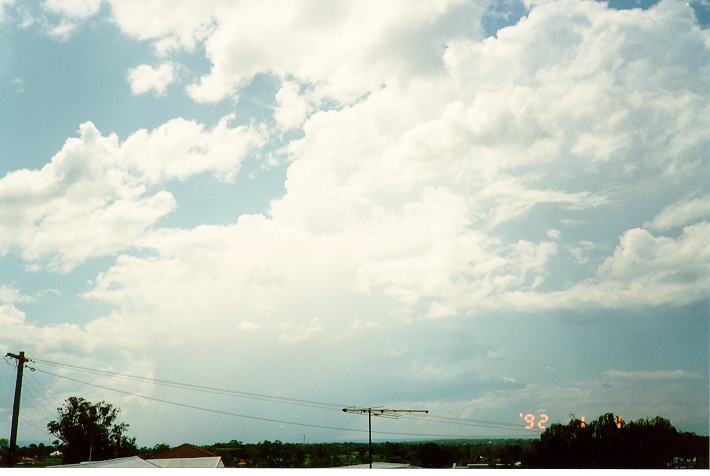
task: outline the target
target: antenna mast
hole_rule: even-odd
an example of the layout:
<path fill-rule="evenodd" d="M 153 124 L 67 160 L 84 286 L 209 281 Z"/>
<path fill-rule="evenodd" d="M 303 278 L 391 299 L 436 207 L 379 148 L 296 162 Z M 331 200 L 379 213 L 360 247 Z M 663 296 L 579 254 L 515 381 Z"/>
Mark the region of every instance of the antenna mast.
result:
<path fill-rule="evenodd" d="M 382 417 L 397 418 L 398 413 L 428 413 L 428 410 L 414 409 L 391 409 L 383 408 L 361 407 L 348 407 L 341 410 L 346 413 L 363 414 L 368 414 L 368 450 L 369 468 L 372 469 L 372 443 L 371 432 L 372 434 L 371 419 L 373 414 L 378 417 Z"/>

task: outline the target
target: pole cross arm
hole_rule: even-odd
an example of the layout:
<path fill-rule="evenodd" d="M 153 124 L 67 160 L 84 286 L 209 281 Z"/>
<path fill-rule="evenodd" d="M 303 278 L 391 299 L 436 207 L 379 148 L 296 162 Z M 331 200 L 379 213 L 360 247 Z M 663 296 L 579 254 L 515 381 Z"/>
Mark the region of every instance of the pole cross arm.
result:
<path fill-rule="evenodd" d="M 377 415 L 401 413 L 428 413 L 428 410 L 414 409 L 394 409 L 382 408 L 360 407 L 348 407 L 341 410 L 347 413 L 372 414 Z"/>
<path fill-rule="evenodd" d="M 367 414 L 368 416 L 368 454 L 369 468 L 372 469 L 372 426 L 371 422 L 373 414 L 377 417 L 397 418 L 398 413 L 428 413 L 428 410 L 416 409 L 396 409 L 377 407 L 378 408 L 366 407 L 353 407 L 342 408 L 342 411 L 346 413 Z"/>

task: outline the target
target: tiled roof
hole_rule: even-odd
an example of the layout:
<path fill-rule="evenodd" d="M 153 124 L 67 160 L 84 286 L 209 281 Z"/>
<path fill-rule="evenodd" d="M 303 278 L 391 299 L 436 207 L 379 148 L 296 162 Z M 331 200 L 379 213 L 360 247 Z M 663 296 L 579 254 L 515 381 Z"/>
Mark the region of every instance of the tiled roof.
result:
<path fill-rule="evenodd" d="M 188 458 L 196 458 L 217 456 L 213 453 L 190 444 L 182 444 L 182 445 L 158 453 L 150 458 L 153 459 Z"/>

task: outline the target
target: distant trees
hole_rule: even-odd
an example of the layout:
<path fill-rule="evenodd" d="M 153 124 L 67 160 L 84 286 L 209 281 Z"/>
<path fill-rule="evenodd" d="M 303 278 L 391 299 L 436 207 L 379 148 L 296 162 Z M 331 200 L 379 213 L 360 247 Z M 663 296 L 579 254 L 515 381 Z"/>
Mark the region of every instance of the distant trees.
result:
<path fill-rule="evenodd" d="M 135 438 L 130 438 L 124 435 L 129 425 L 125 423 L 117 423 L 119 409 L 110 404 L 102 401 L 95 404 L 78 397 L 71 397 L 66 399 L 63 406 L 57 409 L 58 413 L 58 419 L 47 424 L 48 431 L 64 443 L 60 445 L 64 464 L 76 463 L 89 460 L 99 460 L 134 455 L 136 451 Z"/>
<path fill-rule="evenodd" d="M 708 468 L 708 437 L 678 432 L 667 419 L 658 417 L 621 423 L 612 413 L 607 413 L 588 423 L 573 418 L 566 424 L 554 424 L 548 427 L 538 440 L 527 439 L 444 440 L 421 442 L 385 442 L 373 444 L 373 462 L 399 462 L 427 468 L 451 468 L 455 462 L 457 466 L 476 465 L 534 468 Z M 49 431 L 63 441 L 64 463 L 86 461 L 92 446 L 92 459 L 97 460 L 138 454 L 146 459 L 169 447 L 164 443 L 135 450 L 135 439 L 125 436 L 128 425 L 117 421 L 119 410 L 106 402 L 93 403 L 71 396 L 59 410 L 59 419 L 48 424 Z M 234 440 L 204 447 L 222 457 L 226 466 L 283 468 L 308 467 L 329 467 L 367 463 L 368 444 L 364 443 L 286 443 L 277 440 L 249 443 Z M 41 455 L 53 449 L 29 446 L 27 455 Z M 0 439 L 0 450 L 7 444 Z"/>
<path fill-rule="evenodd" d="M 151 447 L 142 447 L 137 450 L 137 454 L 142 458 L 147 459 L 151 459 L 157 454 L 167 450 L 171 448 L 169 444 L 163 443 L 159 443 Z"/>
<path fill-rule="evenodd" d="M 405 463 L 426 468 L 451 468 L 455 462 L 458 467 L 469 465 L 497 467 L 550 468 L 623 468 L 708 467 L 708 437 L 678 432 L 667 419 L 659 417 L 620 423 L 610 412 L 582 426 L 581 421 L 574 418 L 568 423 L 551 425 L 541 436 L 539 440 L 527 439 L 443 440 L 423 442 L 378 442 L 373 444 L 373 462 Z M 299 467 L 314 468 L 362 464 L 367 462 L 368 447 L 367 443 L 293 443 L 266 440 L 258 443 L 249 443 L 234 440 L 203 447 L 222 457 L 226 466 L 261 468 L 295 468 Z M 159 444 L 152 449 L 142 447 L 140 455 L 158 450 Z"/>
<path fill-rule="evenodd" d="M 475 462 L 489 465 L 502 464 L 513 467 L 515 462 L 526 461 L 532 446 L 532 440 L 524 440 L 464 441 L 418 442 L 386 442 L 373 444 L 373 462 L 407 463 L 416 466 L 428 468 L 451 468 L 456 461 L 458 465 Z M 265 441 L 252 444 L 234 440 L 203 447 L 222 457 L 226 466 L 263 467 L 303 467 L 314 468 L 365 464 L 368 459 L 368 445 L 364 443 L 286 443 L 279 441 Z"/>
<path fill-rule="evenodd" d="M 574 418 L 566 425 L 554 424 L 547 428 L 535 444 L 532 462 L 532 467 L 557 468 L 666 468 L 678 463 L 678 458 L 685 458 L 689 464 L 699 467 L 707 467 L 708 438 L 695 435 L 678 433 L 668 420 L 664 418 L 642 419 L 620 424 L 613 414 L 606 413 L 592 422 L 583 425 L 581 421 Z"/>
<path fill-rule="evenodd" d="M 6 458 L 7 460 L 7 455 L 9 447 L 9 440 L 5 438 L 0 438 L 0 466 L 5 466 L 7 463 Z"/>
<path fill-rule="evenodd" d="M 457 454 L 449 447 L 440 445 L 433 443 L 424 443 L 418 447 L 417 454 L 421 467 L 428 468 L 451 468 L 456 460 Z"/>

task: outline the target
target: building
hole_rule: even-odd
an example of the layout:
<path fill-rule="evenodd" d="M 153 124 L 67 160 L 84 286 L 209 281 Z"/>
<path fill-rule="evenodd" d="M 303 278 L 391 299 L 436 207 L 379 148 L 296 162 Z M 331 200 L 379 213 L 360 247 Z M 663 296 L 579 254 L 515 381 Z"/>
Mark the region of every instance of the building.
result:
<path fill-rule="evenodd" d="M 219 456 L 191 458 L 178 458 L 150 459 L 146 460 L 136 456 L 97 461 L 90 461 L 73 464 L 50 466 L 54 468 L 90 468 L 94 469 L 101 468 L 225 468 Z"/>
<path fill-rule="evenodd" d="M 177 447 L 158 453 L 152 458 L 146 459 L 136 456 L 98 461 L 90 461 L 74 464 L 52 466 L 52 467 L 109 468 L 225 468 L 221 457 L 202 449 L 189 444 L 184 444 Z"/>
<path fill-rule="evenodd" d="M 196 458 L 213 457 L 218 456 L 209 451 L 190 444 L 185 443 L 173 448 L 162 451 L 154 455 L 151 459 L 164 459 L 187 458 Z"/>
<path fill-rule="evenodd" d="M 150 459 L 145 461 L 162 468 L 225 468 L 220 456 L 209 456 L 207 457 L 183 458 L 172 458 Z"/>
<path fill-rule="evenodd" d="M 132 457 L 117 458 L 108 460 L 83 462 L 76 464 L 71 464 L 50 466 L 54 468 L 93 468 L 91 469 L 99 468 L 158 468 L 158 466 L 137 456 L 130 456 Z"/>

